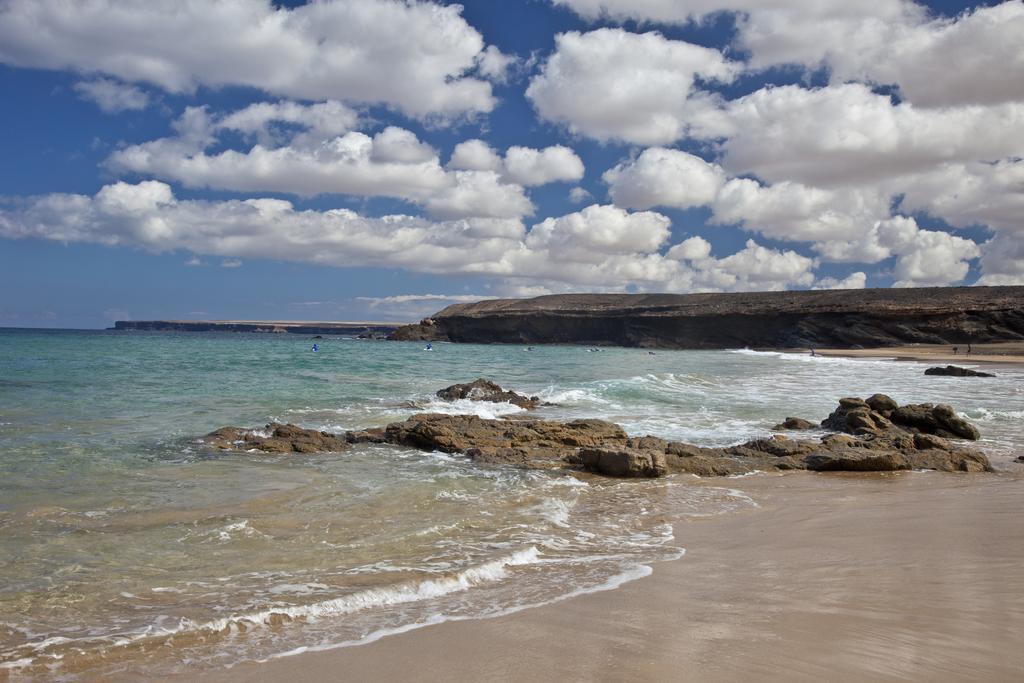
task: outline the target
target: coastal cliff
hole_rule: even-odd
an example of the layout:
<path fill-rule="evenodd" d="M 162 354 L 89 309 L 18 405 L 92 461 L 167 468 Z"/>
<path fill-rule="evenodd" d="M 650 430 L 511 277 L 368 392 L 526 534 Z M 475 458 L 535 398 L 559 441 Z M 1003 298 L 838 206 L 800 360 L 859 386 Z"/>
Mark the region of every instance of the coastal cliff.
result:
<path fill-rule="evenodd" d="M 961 344 L 1024 340 L 1024 286 L 1008 287 L 980 287 L 801 291 L 713 294 L 579 294 L 542 296 L 530 299 L 504 299 L 452 305 L 417 324 L 400 327 L 391 335 L 391 339 L 489 343 L 543 344 L 550 343 L 684 349 L 821 347 L 826 348 L 858 348 L 913 344 Z"/>
<path fill-rule="evenodd" d="M 383 338 L 393 333 L 401 325 L 396 323 L 356 322 L 258 321 L 208 321 L 186 320 L 152 320 L 148 321 L 116 321 L 112 329 L 122 331 L 197 332 L 287 333 L 309 335 L 346 335 Z"/>

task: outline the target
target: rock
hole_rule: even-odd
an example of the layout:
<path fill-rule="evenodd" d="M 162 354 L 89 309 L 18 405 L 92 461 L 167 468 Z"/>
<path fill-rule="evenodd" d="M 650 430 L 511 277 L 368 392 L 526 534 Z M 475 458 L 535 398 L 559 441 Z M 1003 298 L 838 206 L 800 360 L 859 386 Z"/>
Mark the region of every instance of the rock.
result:
<path fill-rule="evenodd" d="M 873 410 L 886 416 L 898 407 L 898 403 L 887 395 L 878 393 L 873 395 L 866 400 L 867 405 Z"/>
<path fill-rule="evenodd" d="M 804 461 L 808 469 L 818 471 L 892 471 L 910 469 L 906 460 L 900 452 L 896 451 L 876 450 L 860 448 L 837 448 L 831 450 L 815 452 L 807 456 Z"/>
<path fill-rule="evenodd" d="M 944 437 L 957 437 L 970 440 L 978 440 L 981 436 L 976 427 L 958 416 L 950 406 L 942 404 L 934 406 L 930 404 L 903 405 L 892 412 L 891 418 L 893 422 L 898 425 L 921 433 L 938 435 Z"/>
<path fill-rule="evenodd" d="M 1020 463 L 1024 463 L 1024 455 L 1023 455 L 1016 457 L 1015 461 Z"/>
<path fill-rule="evenodd" d="M 269 423 L 263 430 L 258 431 L 248 430 L 236 427 L 224 427 L 202 437 L 201 441 L 211 447 L 223 450 L 257 450 L 272 453 L 300 453 L 341 452 L 349 447 L 348 435 L 342 436 L 310 429 L 305 429 L 292 424 Z"/>
<path fill-rule="evenodd" d="M 658 477 L 671 473 L 689 473 L 704 476 L 727 476 L 751 472 L 802 469 L 822 471 L 891 471 L 909 469 L 973 472 L 992 470 L 987 458 L 980 452 L 959 448 L 942 437 L 977 435 L 977 430 L 957 416 L 950 406 L 925 404 L 890 408 L 895 402 L 879 394 L 866 401 L 846 398 L 826 421 L 846 433 L 828 434 L 817 441 L 793 439 L 779 434 L 724 448 L 708 448 L 649 436 L 629 437 L 619 425 L 601 420 L 577 420 L 566 423 L 522 417 L 510 419 L 484 419 L 474 415 L 418 414 L 380 428 L 348 432 L 343 437 L 287 424 L 272 423 L 259 432 L 229 426 L 208 434 L 203 441 L 213 447 L 234 450 L 256 449 L 276 453 L 340 451 L 355 443 L 387 443 L 419 449 L 464 454 L 476 463 L 531 468 L 558 468 L 581 469 L 606 476 L 636 478 Z M 889 412 L 891 421 L 871 405 Z"/>
<path fill-rule="evenodd" d="M 787 417 L 783 422 L 777 425 L 772 428 L 773 431 L 794 430 L 808 430 L 817 428 L 818 425 L 803 419 L 795 417 Z"/>
<path fill-rule="evenodd" d="M 820 424 L 830 430 L 861 436 L 886 435 L 895 438 L 902 434 L 914 433 L 931 434 L 942 437 L 975 440 L 981 438 L 978 429 L 962 418 L 948 405 L 914 404 L 900 406 L 889 397 L 882 394 L 875 394 L 865 401 L 857 398 L 842 398 L 837 408 Z"/>
<path fill-rule="evenodd" d="M 469 383 L 452 385 L 435 393 L 439 398 L 451 401 L 463 399 L 474 401 L 479 401 L 499 403 L 509 403 L 528 410 L 532 410 L 543 404 L 538 397 L 526 397 L 515 392 L 505 390 L 497 384 L 488 380 L 481 378 Z"/>
<path fill-rule="evenodd" d="M 946 376 L 967 377 L 996 377 L 993 374 L 977 371 L 952 365 L 948 365 L 944 367 L 934 367 L 926 369 L 924 375 Z"/>
<path fill-rule="evenodd" d="M 665 453 L 652 450 L 643 450 L 625 449 L 617 450 L 594 448 L 585 448 L 580 450 L 579 457 L 585 470 L 615 477 L 642 478 L 660 477 L 668 473 L 665 457 Z"/>

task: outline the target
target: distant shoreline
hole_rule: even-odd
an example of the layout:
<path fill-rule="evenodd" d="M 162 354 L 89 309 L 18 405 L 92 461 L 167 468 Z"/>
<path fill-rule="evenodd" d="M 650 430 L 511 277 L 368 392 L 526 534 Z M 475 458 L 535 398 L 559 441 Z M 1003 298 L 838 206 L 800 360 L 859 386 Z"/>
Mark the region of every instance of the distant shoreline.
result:
<path fill-rule="evenodd" d="M 968 356 L 966 345 L 957 345 L 957 353 L 953 353 L 953 345 L 911 345 L 862 349 L 815 349 L 815 353 L 822 356 L 860 358 L 890 358 L 901 361 L 922 361 L 940 364 L 969 365 L 974 363 L 1020 365 L 1024 365 L 1024 342 L 1000 342 L 987 344 L 972 344 L 972 351 Z M 810 353 L 809 349 L 800 352 Z"/>

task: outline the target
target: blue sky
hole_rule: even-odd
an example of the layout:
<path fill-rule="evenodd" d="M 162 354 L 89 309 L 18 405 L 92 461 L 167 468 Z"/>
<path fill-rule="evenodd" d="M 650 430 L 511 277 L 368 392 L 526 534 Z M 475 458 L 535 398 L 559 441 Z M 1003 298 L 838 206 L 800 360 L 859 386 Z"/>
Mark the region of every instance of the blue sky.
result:
<path fill-rule="evenodd" d="M 7 106 L 0 108 L 0 326 L 106 327 L 116 319 L 415 319 L 458 300 L 575 291 L 713 291 L 1024 283 L 1024 47 L 1024 2 L 977 4 L 883 0 L 858 8 L 837 0 L 577 0 L 445 3 L 333 0 L 318 3 L 182 2 L 173 13 L 146 3 L 105 2 L 70 6 L 53 0 L 11 0 L 0 5 L 0 82 Z"/>

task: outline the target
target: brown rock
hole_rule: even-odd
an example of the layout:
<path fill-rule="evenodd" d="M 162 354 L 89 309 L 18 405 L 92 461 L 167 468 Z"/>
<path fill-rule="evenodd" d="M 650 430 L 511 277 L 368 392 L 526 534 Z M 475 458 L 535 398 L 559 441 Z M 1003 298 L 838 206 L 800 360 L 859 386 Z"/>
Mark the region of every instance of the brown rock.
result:
<path fill-rule="evenodd" d="M 624 449 L 617 450 L 594 448 L 582 448 L 579 453 L 580 460 L 584 468 L 589 471 L 615 477 L 638 478 L 650 478 L 663 476 L 668 473 L 664 452 Z"/>
<path fill-rule="evenodd" d="M 866 400 L 867 405 L 873 410 L 886 416 L 892 411 L 898 408 L 898 403 L 887 395 L 878 393 L 873 395 Z"/>
<path fill-rule="evenodd" d="M 806 430 L 815 429 L 819 426 L 807 420 L 796 417 L 787 417 L 782 423 L 775 425 L 772 429 L 773 431 L 796 430 Z"/>
<path fill-rule="evenodd" d="M 292 424 L 269 423 L 263 430 L 269 436 L 264 436 L 260 433 L 235 427 L 224 427 L 204 436 L 201 441 L 209 446 L 224 450 L 256 450 L 272 453 L 294 453 L 341 452 L 350 447 L 346 437 L 310 429 L 305 429 Z"/>
<path fill-rule="evenodd" d="M 469 383 L 452 385 L 435 393 L 440 398 L 451 401 L 463 399 L 474 401 L 479 401 L 499 403 L 509 403 L 528 410 L 532 410 L 543 404 L 538 397 L 527 397 L 512 391 L 505 390 L 497 384 L 488 380 L 481 378 Z"/>
<path fill-rule="evenodd" d="M 996 377 L 993 374 L 977 371 L 952 365 L 948 365 L 944 367 L 934 367 L 926 369 L 924 375 L 941 376 L 970 377 Z"/>

